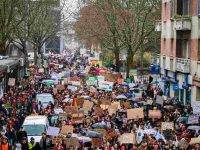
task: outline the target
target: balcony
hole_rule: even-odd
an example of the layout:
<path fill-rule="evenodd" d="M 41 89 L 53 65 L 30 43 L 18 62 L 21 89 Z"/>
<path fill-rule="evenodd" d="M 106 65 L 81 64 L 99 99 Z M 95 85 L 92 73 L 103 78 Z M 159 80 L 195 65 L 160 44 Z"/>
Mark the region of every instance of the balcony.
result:
<path fill-rule="evenodd" d="M 155 25 L 155 31 L 156 31 L 160 32 L 162 29 L 162 22 L 161 21 L 157 21 Z"/>
<path fill-rule="evenodd" d="M 156 55 L 152 57 L 151 62 L 152 64 L 156 65 L 160 65 L 160 56 L 161 55 L 157 54 Z"/>
<path fill-rule="evenodd" d="M 190 59 L 178 58 L 176 60 L 176 71 L 178 71 L 184 73 L 190 73 Z"/>
<path fill-rule="evenodd" d="M 188 18 L 180 18 L 176 20 L 175 19 L 174 28 L 175 30 L 180 31 L 190 31 L 191 29 L 191 20 Z"/>

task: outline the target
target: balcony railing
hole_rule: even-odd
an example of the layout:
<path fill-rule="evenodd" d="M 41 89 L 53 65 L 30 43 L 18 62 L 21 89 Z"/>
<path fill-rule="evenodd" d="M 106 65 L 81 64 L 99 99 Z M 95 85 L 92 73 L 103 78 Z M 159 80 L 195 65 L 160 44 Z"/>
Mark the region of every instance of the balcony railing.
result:
<path fill-rule="evenodd" d="M 153 59 L 151 60 L 152 64 L 159 65 L 160 65 L 160 54 L 157 54 L 151 58 Z"/>
<path fill-rule="evenodd" d="M 162 22 L 161 21 L 157 21 L 155 25 L 155 31 L 159 31 L 159 33 L 162 29 Z"/>
<path fill-rule="evenodd" d="M 191 30 L 191 20 L 188 18 L 180 18 L 176 20 L 175 19 L 174 28 L 176 30 L 180 30 L 178 31 L 183 30 Z"/>
<path fill-rule="evenodd" d="M 180 72 L 187 73 L 191 72 L 190 71 L 190 59 L 178 58 L 176 60 L 176 70 Z"/>

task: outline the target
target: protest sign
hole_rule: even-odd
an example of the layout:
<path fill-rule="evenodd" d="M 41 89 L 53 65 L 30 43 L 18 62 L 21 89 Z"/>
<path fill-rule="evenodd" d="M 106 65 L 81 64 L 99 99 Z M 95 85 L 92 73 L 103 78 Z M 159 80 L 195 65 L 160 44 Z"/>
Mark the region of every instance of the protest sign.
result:
<path fill-rule="evenodd" d="M 116 114 L 117 110 L 116 108 L 109 107 L 108 110 L 109 115 L 112 116 L 114 114 Z"/>
<path fill-rule="evenodd" d="M 198 124 L 199 123 L 199 119 L 200 115 L 190 115 L 188 118 L 188 124 Z"/>
<path fill-rule="evenodd" d="M 94 109 L 95 115 L 100 116 L 102 116 L 104 112 L 102 108 L 98 107 L 95 107 Z"/>
<path fill-rule="evenodd" d="M 9 86 L 15 86 L 15 78 L 9 78 L 8 83 Z"/>
<path fill-rule="evenodd" d="M 101 102 L 100 103 L 104 105 L 111 105 L 111 101 L 109 100 L 103 99 L 99 101 Z"/>
<path fill-rule="evenodd" d="M 79 146 L 79 142 L 77 138 L 73 137 L 69 138 L 66 138 L 65 142 L 67 150 L 68 149 L 73 147 L 73 149 L 75 149 Z"/>
<path fill-rule="evenodd" d="M 47 135 L 52 136 L 58 136 L 60 131 L 60 128 L 54 127 L 48 127 L 47 131 Z"/>
<path fill-rule="evenodd" d="M 105 77 L 103 76 L 97 76 L 97 80 L 100 81 L 104 81 L 105 79 Z"/>
<path fill-rule="evenodd" d="M 64 135 L 67 135 L 69 133 L 73 133 L 74 127 L 70 125 L 65 125 L 63 126 L 62 127 L 60 133 Z"/>
<path fill-rule="evenodd" d="M 135 134 L 133 133 L 124 133 L 126 134 L 122 134 L 118 139 L 118 141 L 122 144 L 135 144 L 136 143 Z"/>
<path fill-rule="evenodd" d="M 65 88 L 65 86 L 64 85 L 60 85 L 60 84 L 56 86 L 57 90 L 64 90 Z"/>
<path fill-rule="evenodd" d="M 200 103 L 198 102 L 193 102 L 192 105 L 193 110 L 193 114 L 200 114 Z"/>
<path fill-rule="evenodd" d="M 104 81 L 100 81 L 98 84 L 98 89 L 106 91 L 112 91 L 113 87 L 114 82 L 113 84 L 113 82 Z"/>
<path fill-rule="evenodd" d="M 161 127 L 161 129 L 162 131 L 167 130 L 174 130 L 174 123 L 172 122 L 162 122 Z"/>
<path fill-rule="evenodd" d="M 113 102 L 112 104 L 111 102 L 111 107 L 117 109 L 121 109 L 121 107 L 120 102 Z"/>
<path fill-rule="evenodd" d="M 163 116 L 162 115 L 160 110 L 149 110 L 148 115 L 149 118 L 155 118 L 159 119 Z"/>
<path fill-rule="evenodd" d="M 127 109 L 127 119 L 137 119 L 144 118 L 144 115 L 143 108 L 135 108 L 133 109 Z"/>
<path fill-rule="evenodd" d="M 83 123 L 84 117 L 84 111 L 80 110 L 76 113 L 74 113 L 70 116 L 72 117 L 72 121 L 76 124 L 81 123 Z"/>
<path fill-rule="evenodd" d="M 126 109 L 131 109 L 131 105 L 130 102 L 123 102 L 122 105 L 123 108 Z"/>
<path fill-rule="evenodd" d="M 161 105 L 162 106 L 163 106 L 164 98 L 162 96 L 158 95 L 156 97 L 156 103 Z"/>
<path fill-rule="evenodd" d="M 56 95 L 57 93 L 57 88 L 53 88 L 53 94 Z"/>
<path fill-rule="evenodd" d="M 86 80 L 86 84 L 89 86 L 96 86 L 98 81 L 97 82 L 97 77 L 90 77 Z"/>
<path fill-rule="evenodd" d="M 200 144 L 200 137 L 195 137 L 197 138 L 191 138 L 190 144 L 192 145 L 193 144 Z"/>
<path fill-rule="evenodd" d="M 92 104 L 94 103 L 87 100 L 84 100 L 83 107 L 83 109 L 85 109 L 89 111 L 91 110 L 94 104 Z"/>
<path fill-rule="evenodd" d="M 67 119 L 69 115 L 66 113 L 59 113 L 59 119 L 60 121 L 64 121 L 67 120 Z"/>

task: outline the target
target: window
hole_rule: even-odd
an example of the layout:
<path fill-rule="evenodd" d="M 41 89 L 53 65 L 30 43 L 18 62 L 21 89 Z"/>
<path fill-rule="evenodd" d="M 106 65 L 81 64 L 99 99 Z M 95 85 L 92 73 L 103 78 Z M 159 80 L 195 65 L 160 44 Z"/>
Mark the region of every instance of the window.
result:
<path fill-rule="evenodd" d="M 180 16 L 185 15 L 189 15 L 189 0 L 177 0 L 177 8 L 176 6 L 177 10 L 177 15 L 182 15 Z"/>
<path fill-rule="evenodd" d="M 200 0 L 198 0 L 198 14 L 200 17 Z"/>
<path fill-rule="evenodd" d="M 200 60 L 200 39 L 198 39 L 198 60 Z"/>
<path fill-rule="evenodd" d="M 200 101 L 200 87 L 197 87 L 196 90 L 196 100 L 199 101 Z"/>

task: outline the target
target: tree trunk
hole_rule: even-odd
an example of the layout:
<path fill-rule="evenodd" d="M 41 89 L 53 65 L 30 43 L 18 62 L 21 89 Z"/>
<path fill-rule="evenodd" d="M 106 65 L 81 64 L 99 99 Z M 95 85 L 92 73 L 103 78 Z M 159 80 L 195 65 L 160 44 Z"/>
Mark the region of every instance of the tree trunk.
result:
<path fill-rule="evenodd" d="M 114 52 L 115 56 L 115 67 L 116 65 L 115 71 L 118 72 L 120 71 L 120 63 L 119 54 L 119 50 L 115 50 Z"/>
<path fill-rule="evenodd" d="M 34 64 L 37 65 L 37 58 L 38 60 L 37 51 L 38 51 L 36 47 L 34 49 Z"/>
<path fill-rule="evenodd" d="M 126 71 L 126 77 L 129 78 L 130 74 L 129 76 L 130 73 L 131 65 L 133 61 L 133 53 L 131 47 L 131 45 L 128 50 L 128 52 L 127 56 L 128 54 L 127 58 Z"/>

